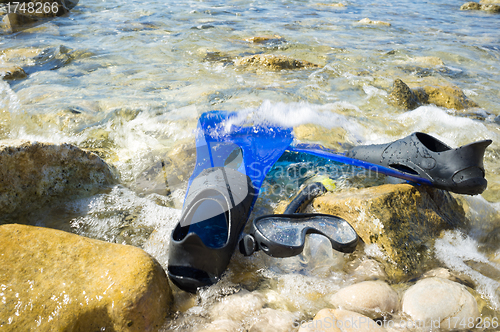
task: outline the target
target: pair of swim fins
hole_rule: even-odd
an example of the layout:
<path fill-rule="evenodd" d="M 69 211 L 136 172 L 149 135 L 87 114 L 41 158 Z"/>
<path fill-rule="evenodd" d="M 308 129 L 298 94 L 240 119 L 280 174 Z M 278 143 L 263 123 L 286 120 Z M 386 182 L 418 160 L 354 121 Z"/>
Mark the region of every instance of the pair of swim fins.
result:
<path fill-rule="evenodd" d="M 483 192 L 487 185 L 483 163 L 484 152 L 491 140 L 480 141 L 454 149 L 429 135 L 422 133 L 416 133 L 388 144 L 362 146 L 354 147 L 344 155 L 338 154 L 319 145 L 311 144 L 293 144 L 292 128 L 268 125 L 233 124 L 238 114 L 220 111 L 203 113 L 199 121 L 196 136 L 197 159 L 194 171 L 188 183 L 188 188 L 180 220 L 172 232 L 169 248 L 168 274 L 173 283 L 183 290 L 194 293 L 198 288 L 216 283 L 226 269 L 250 214 L 266 174 L 285 151 L 304 153 L 328 159 L 332 161 L 364 168 L 371 171 L 403 179 L 416 184 L 427 185 L 461 194 L 475 195 Z"/>

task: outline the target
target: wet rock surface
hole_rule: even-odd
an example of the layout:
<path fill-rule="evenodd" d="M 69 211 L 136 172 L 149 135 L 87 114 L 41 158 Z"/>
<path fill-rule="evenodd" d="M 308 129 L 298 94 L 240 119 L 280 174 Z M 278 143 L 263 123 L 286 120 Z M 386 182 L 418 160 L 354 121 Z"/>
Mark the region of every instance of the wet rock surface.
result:
<path fill-rule="evenodd" d="M 246 56 L 239 58 L 234 61 L 234 64 L 239 67 L 254 68 L 259 68 L 276 71 L 280 70 L 291 69 L 299 69 L 314 68 L 318 68 L 319 66 L 310 62 L 303 60 L 298 60 L 285 56 L 280 55 L 264 54 L 255 54 L 257 55 Z"/>
<path fill-rule="evenodd" d="M 423 86 L 410 89 L 408 85 L 398 78 L 393 82 L 393 87 L 389 97 L 392 104 L 407 110 L 412 110 L 421 105 L 431 104 L 450 109 L 462 110 L 474 107 L 478 107 L 478 104 L 466 97 L 462 90 L 454 86 L 439 85 L 433 86 Z"/>
<path fill-rule="evenodd" d="M 397 280 L 418 275 L 427 269 L 427 264 L 432 264 L 431 248 L 434 238 L 438 236 L 442 230 L 449 229 L 468 224 L 462 207 L 448 192 L 431 188 L 421 187 L 415 187 L 408 184 L 386 185 L 362 189 L 328 193 L 313 200 L 313 206 L 318 212 L 335 215 L 346 219 L 354 228 L 360 237 L 367 245 L 374 244 L 381 252 L 385 270 L 389 278 Z"/>
<path fill-rule="evenodd" d="M 135 247 L 107 243 L 56 230 L 22 225 L 0 225 L 0 290 L 4 301 L 0 309 L 0 328 L 5 331 L 35 330 L 40 331 L 157 331 L 168 314 L 172 299 L 167 277 L 159 264 L 145 252 Z"/>
<path fill-rule="evenodd" d="M 452 330 L 447 324 L 449 318 L 453 317 L 453 324 L 456 320 L 460 321 L 463 319 L 468 322 L 469 318 L 476 323 L 479 316 L 479 312 L 476 300 L 467 290 L 465 286 L 449 280 L 436 277 L 432 277 L 419 281 L 405 292 L 402 299 L 402 311 L 410 317 L 414 321 L 425 322 L 425 326 L 431 326 L 432 322 L 436 328 L 439 325 L 445 329 Z"/>
<path fill-rule="evenodd" d="M 355 281 L 359 282 L 363 281 L 374 280 L 380 280 L 385 281 L 389 278 L 386 273 L 382 264 L 377 261 L 373 259 L 364 259 L 361 261 L 354 261 L 351 267 L 353 269 L 351 274 Z"/>
<path fill-rule="evenodd" d="M 17 32 L 22 30 L 33 26 L 38 23 L 40 19 L 30 16 L 17 13 L 9 13 L 5 15 L 2 21 L 4 25 L 6 30 L 12 32 Z"/>
<path fill-rule="evenodd" d="M 0 210 L 4 215 L 25 213 L 52 203 L 77 197 L 91 195 L 96 193 L 105 186 L 115 183 L 116 179 L 111 168 L 100 158 L 93 153 L 82 150 L 70 144 L 64 144 L 60 145 L 49 143 L 31 142 L 19 140 L 2 140 L 0 144 Z"/>
<path fill-rule="evenodd" d="M 278 35 L 273 35 L 275 36 L 255 36 L 247 38 L 245 38 L 245 41 L 252 43 L 258 44 L 262 44 L 275 43 L 285 42 L 285 39 L 282 37 Z"/>
<path fill-rule="evenodd" d="M 419 100 L 416 94 L 400 79 L 396 79 L 393 84 L 392 90 L 389 96 L 391 102 L 394 104 L 407 110 L 412 110 L 419 106 Z"/>
<path fill-rule="evenodd" d="M 399 304 L 398 295 L 388 284 L 382 281 L 366 281 L 344 287 L 331 297 L 330 302 L 333 306 L 340 309 L 353 311 L 375 319 L 388 316 L 396 312 Z"/>
<path fill-rule="evenodd" d="M 347 6 L 342 3 L 318 3 L 315 5 L 320 6 L 325 6 L 337 8 L 344 8 Z"/>
<path fill-rule="evenodd" d="M 32 0 L 30 1 L 23 1 L 17 2 L 11 1 L 13 9 L 11 9 L 12 12 L 6 14 L 3 19 L 4 28 L 9 32 L 18 32 L 47 22 L 51 19 L 67 14 L 78 2 L 78 0 L 71 1 L 67 0 Z"/>
<path fill-rule="evenodd" d="M 391 26 L 391 24 L 387 22 L 382 21 L 372 20 L 368 18 L 364 18 L 357 22 L 360 24 L 369 25 L 389 26 Z"/>
<path fill-rule="evenodd" d="M 5 80 L 21 79 L 26 77 L 27 76 L 24 70 L 20 67 L 15 65 L 7 64 L 0 64 L 0 77 L 1 77 Z"/>
<path fill-rule="evenodd" d="M 460 7 L 460 10 L 480 10 L 495 13 L 500 13 L 500 5 L 498 2 L 490 1 L 483 1 L 483 0 L 479 3 L 475 2 L 468 2 L 464 4 Z"/>

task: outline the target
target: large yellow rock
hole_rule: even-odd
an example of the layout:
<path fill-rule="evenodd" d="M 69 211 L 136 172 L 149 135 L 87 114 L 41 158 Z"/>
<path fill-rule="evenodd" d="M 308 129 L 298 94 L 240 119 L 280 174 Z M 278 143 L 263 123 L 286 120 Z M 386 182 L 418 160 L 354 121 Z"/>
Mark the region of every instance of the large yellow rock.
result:
<path fill-rule="evenodd" d="M 429 269 L 427 265 L 433 262 L 430 250 L 435 237 L 443 230 L 466 224 L 467 220 L 463 208 L 448 192 L 423 186 L 418 187 L 407 184 L 392 185 L 388 184 L 380 186 L 334 193 L 328 193 L 315 199 L 312 206 L 319 212 L 335 215 L 346 219 L 355 229 L 362 240 L 367 244 L 377 244 L 385 258 L 384 265 L 387 275 L 396 281 L 413 276 L 417 276 Z"/>
<path fill-rule="evenodd" d="M 290 58 L 285 56 L 268 54 L 257 54 L 250 56 L 246 56 L 235 60 L 234 63 L 236 66 L 249 67 L 253 67 L 262 68 L 270 70 L 296 69 L 311 68 L 316 68 L 320 66 L 304 60 L 298 60 Z"/>
<path fill-rule="evenodd" d="M 141 249 L 135 247 L 103 242 L 56 230 L 29 226 L 11 224 L 0 226 L 0 327 L 0 331 L 142 331 L 155 331 L 159 329 L 167 316 L 172 297 L 167 278 L 162 268 L 154 259 Z"/>
<path fill-rule="evenodd" d="M 114 183 L 115 179 L 110 167 L 94 153 L 82 150 L 70 144 L 64 144 L 58 145 L 50 143 L 29 142 L 18 140 L 2 140 L 0 144 L 0 214 L 14 214 L 28 212 L 40 207 L 54 200 L 67 199 L 83 195 L 95 194 L 100 187 Z"/>

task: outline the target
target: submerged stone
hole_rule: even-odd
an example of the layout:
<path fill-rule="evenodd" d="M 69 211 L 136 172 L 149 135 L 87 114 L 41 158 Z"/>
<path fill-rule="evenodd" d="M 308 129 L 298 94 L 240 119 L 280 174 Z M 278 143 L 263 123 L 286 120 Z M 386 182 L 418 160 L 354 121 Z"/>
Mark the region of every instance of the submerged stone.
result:
<path fill-rule="evenodd" d="M 324 6 L 340 8 L 345 8 L 346 6 L 342 3 L 317 3 L 316 5 L 320 6 Z"/>
<path fill-rule="evenodd" d="M 266 308 L 261 310 L 260 314 L 256 318 L 256 322 L 252 324 L 248 331 L 251 332 L 268 332 L 271 326 L 273 332 L 286 332 L 290 331 L 290 327 L 294 325 L 294 320 L 297 318 L 295 314 L 291 312 L 282 310 L 277 310 L 269 308 Z"/>
<path fill-rule="evenodd" d="M 479 10 L 481 9 L 481 5 L 479 3 L 473 2 L 468 2 L 464 4 L 460 7 L 460 10 Z"/>
<path fill-rule="evenodd" d="M 448 192 L 424 186 L 414 186 L 407 184 L 387 185 L 326 194 L 315 199 L 313 205 L 317 212 L 335 215 L 345 219 L 352 225 L 365 244 L 376 244 L 381 251 L 385 270 L 389 277 L 397 281 L 414 276 L 418 276 L 428 269 L 427 264 L 433 264 L 434 260 L 431 250 L 434 240 L 443 230 L 465 225 L 467 221 L 463 208 Z"/>
<path fill-rule="evenodd" d="M 368 18 L 364 18 L 357 22 L 360 24 L 371 25 L 378 25 L 387 26 L 391 26 L 391 24 L 387 22 L 381 21 L 372 20 Z"/>
<path fill-rule="evenodd" d="M 402 311 L 414 321 L 424 322 L 425 326 L 430 327 L 432 323 L 434 328 L 440 328 L 445 330 L 464 329 L 468 326 L 457 325 L 463 320 L 468 324 L 469 320 L 478 323 L 477 319 L 480 315 L 476 301 L 472 294 L 468 292 L 466 287 L 455 282 L 445 279 L 434 277 L 421 280 L 407 290 L 404 294 L 402 300 Z"/>
<path fill-rule="evenodd" d="M 494 13 L 500 13 L 500 5 L 490 4 L 482 4 L 481 6 L 481 10 L 486 11 L 488 11 Z"/>
<path fill-rule="evenodd" d="M 261 310 L 265 303 L 265 298 L 261 294 L 254 292 L 250 292 L 242 289 L 240 292 L 226 297 L 214 305 L 210 310 L 210 317 L 216 320 L 223 320 L 227 319 L 235 321 L 243 321 L 244 318 L 249 316 L 253 312 Z"/>
<path fill-rule="evenodd" d="M 388 277 L 386 273 L 382 264 L 375 260 L 367 258 L 359 262 L 360 260 L 354 261 L 354 266 L 352 266 L 353 270 L 350 275 L 354 280 L 358 282 L 372 280 L 380 280 L 385 281 Z"/>
<path fill-rule="evenodd" d="M 290 58 L 286 56 L 267 54 L 255 54 L 257 55 L 246 56 L 235 60 L 234 63 L 236 66 L 247 67 L 262 68 L 270 70 L 296 69 L 313 68 L 318 68 L 319 66 L 310 62 L 303 60 L 298 60 Z"/>
<path fill-rule="evenodd" d="M 340 309 L 353 311 L 367 316 L 373 319 L 389 316 L 397 311 L 399 302 L 397 293 L 386 283 L 381 281 L 366 281 L 348 286 L 341 289 L 331 297 L 330 303 Z"/>
<path fill-rule="evenodd" d="M 3 24 L 5 25 L 6 29 L 15 32 L 22 30 L 25 28 L 32 26 L 39 22 L 39 19 L 35 17 L 21 14 L 17 13 L 9 13 L 3 17 Z"/>
<path fill-rule="evenodd" d="M 284 38 L 278 35 L 273 35 L 275 36 L 257 36 L 246 38 L 245 41 L 252 43 L 262 44 L 266 43 L 275 42 L 281 42 L 285 41 Z"/>
<path fill-rule="evenodd" d="M 82 150 L 70 144 L 58 144 L 22 141 L 23 140 L 2 140 L 0 144 L 0 213 L 4 215 L 26 213 L 54 202 L 97 193 L 99 189 L 115 182 L 115 177 L 110 167 L 100 158 L 96 154 Z"/>
<path fill-rule="evenodd" d="M 161 327 L 168 313 L 172 298 L 166 274 L 158 263 L 144 251 L 136 247 L 107 243 L 52 229 L 11 224 L 0 226 L 0 290 L 4 301 L 0 309 L 0 328 L 10 331 L 142 331 L 156 331 Z"/>
<path fill-rule="evenodd" d="M 3 64 L 1 65 L 0 66 L 0 77 L 3 77 L 4 80 L 8 80 L 21 79 L 27 77 L 27 76 L 25 72 L 21 67 L 14 65 L 7 64 Z"/>
<path fill-rule="evenodd" d="M 463 273 L 452 271 L 446 268 L 439 267 L 426 272 L 422 275 L 421 279 L 436 277 L 443 279 L 447 279 L 451 281 L 459 283 L 471 288 L 473 288 L 474 284 L 470 276 Z"/>

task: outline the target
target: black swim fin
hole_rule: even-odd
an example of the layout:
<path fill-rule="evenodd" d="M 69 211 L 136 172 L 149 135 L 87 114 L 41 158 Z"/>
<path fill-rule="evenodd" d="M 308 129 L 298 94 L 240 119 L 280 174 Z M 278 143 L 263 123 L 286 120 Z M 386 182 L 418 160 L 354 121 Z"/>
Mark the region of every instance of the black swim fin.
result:
<path fill-rule="evenodd" d="M 172 234 L 169 249 L 168 276 L 176 286 L 188 292 L 195 293 L 197 288 L 210 285 L 216 283 L 226 269 L 237 244 L 239 236 L 248 219 L 255 192 L 249 177 L 233 169 L 224 167 L 216 167 L 203 170 L 191 183 L 180 220 Z"/>
<path fill-rule="evenodd" d="M 402 139 L 387 144 L 371 145 L 354 147 L 346 153 L 347 157 L 354 158 L 394 169 L 408 174 L 417 175 L 430 181 L 434 187 L 460 194 L 476 195 L 481 193 L 486 189 L 487 185 L 483 163 L 485 149 L 493 142 L 489 140 L 483 140 L 454 149 L 428 134 L 417 132 Z"/>

